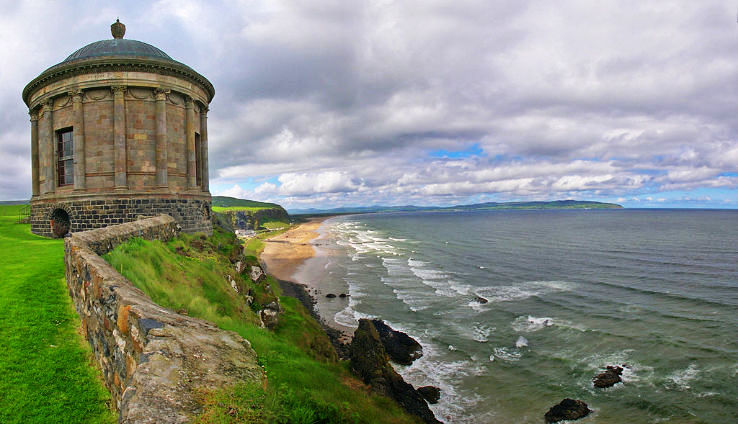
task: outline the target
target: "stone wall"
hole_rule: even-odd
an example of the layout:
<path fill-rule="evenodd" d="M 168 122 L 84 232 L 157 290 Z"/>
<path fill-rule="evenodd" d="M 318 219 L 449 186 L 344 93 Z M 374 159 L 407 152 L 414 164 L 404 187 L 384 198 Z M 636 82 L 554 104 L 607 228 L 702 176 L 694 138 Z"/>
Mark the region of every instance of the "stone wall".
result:
<path fill-rule="evenodd" d="M 122 423 L 187 423 L 201 411 L 200 399 L 204 391 L 216 390 L 243 381 L 261 381 L 262 371 L 256 360 L 256 355 L 248 342 L 235 333 L 222 330 L 205 321 L 177 314 L 159 306 L 116 271 L 100 256 L 132 237 L 167 240 L 176 235 L 178 224 L 171 216 L 160 216 L 72 235 L 65 239 L 65 257 L 66 279 L 70 295 L 81 320 L 83 335 L 87 338 L 103 374 L 105 384 L 112 395 Z"/>
<path fill-rule="evenodd" d="M 52 212 L 57 209 L 63 209 L 69 216 L 71 226 L 69 232 L 79 232 L 133 221 L 141 217 L 149 217 L 164 214 L 172 216 L 184 232 L 202 232 L 212 235 L 211 206 L 209 199 L 197 198 L 184 198 L 176 196 L 167 196 L 157 197 L 148 195 L 128 198 L 110 198 L 103 196 L 92 198 L 88 196 L 79 196 L 77 201 L 73 195 L 61 202 L 47 201 L 31 201 L 31 231 L 36 234 L 51 237 L 50 221 Z"/>

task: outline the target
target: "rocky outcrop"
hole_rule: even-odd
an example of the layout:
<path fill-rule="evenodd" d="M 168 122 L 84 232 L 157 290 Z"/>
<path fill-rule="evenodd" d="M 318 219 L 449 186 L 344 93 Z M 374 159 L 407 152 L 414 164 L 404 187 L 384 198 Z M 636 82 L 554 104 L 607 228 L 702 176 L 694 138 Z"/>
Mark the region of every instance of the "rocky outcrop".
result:
<path fill-rule="evenodd" d="M 248 342 L 236 333 L 222 330 L 203 320 L 181 315 L 159 306 L 116 271 L 100 256 L 132 237 L 167 240 L 177 234 L 178 227 L 174 219 L 167 215 L 75 234 L 65 239 L 65 257 L 66 279 L 69 292 L 81 321 L 82 330 L 102 371 L 104 382 L 114 400 L 114 405 L 120 412 L 119 423 L 185 423 L 201 412 L 202 393 L 246 381 L 261 382 L 262 371 L 256 360 L 256 354 Z"/>
<path fill-rule="evenodd" d="M 275 300 L 266 305 L 264 308 L 259 311 L 259 316 L 265 328 L 272 330 L 278 325 L 279 319 L 279 315 L 282 311 L 281 305 Z"/>
<path fill-rule="evenodd" d="M 423 356 L 422 346 L 415 340 L 405 333 L 393 329 L 383 322 L 382 320 L 374 319 L 371 322 L 378 332 L 380 339 L 388 355 L 393 362 L 403 365 L 411 365 L 413 361 Z"/>
<path fill-rule="evenodd" d="M 249 275 L 252 281 L 257 283 L 264 279 L 265 275 L 261 267 L 254 265 L 250 266 L 250 271 Z"/>
<path fill-rule="evenodd" d="M 612 386 L 622 381 L 621 376 L 623 372 L 623 368 L 619 366 L 612 366 L 608 365 L 604 371 L 596 375 L 593 379 L 593 383 L 594 387 L 599 388 L 607 388 Z"/>
<path fill-rule="evenodd" d="M 440 399 L 440 388 L 433 386 L 424 386 L 417 388 L 418 393 L 430 404 L 437 404 Z"/>
<path fill-rule="evenodd" d="M 375 391 L 395 399 L 406 411 L 419 417 L 426 423 L 441 423 L 435 417 L 422 396 L 393 369 L 377 329 L 371 321 L 361 318 L 350 348 L 350 364 L 352 371 Z"/>
<path fill-rule="evenodd" d="M 563 400 L 563 401 L 549 409 L 549 411 L 544 416 L 546 423 L 554 423 L 566 420 L 576 420 L 585 417 L 591 412 L 585 402 L 568 398 Z"/>

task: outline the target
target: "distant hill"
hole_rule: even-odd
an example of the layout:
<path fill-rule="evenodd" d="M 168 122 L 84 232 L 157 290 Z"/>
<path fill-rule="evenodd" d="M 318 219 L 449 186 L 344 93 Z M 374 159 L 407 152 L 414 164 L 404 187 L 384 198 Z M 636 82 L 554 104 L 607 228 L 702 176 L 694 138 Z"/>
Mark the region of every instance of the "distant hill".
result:
<path fill-rule="evenodd" d="M 294 209 L 289 212 L 293 215 L 334 214 L 388 212 L 436 211 L 461 211 L 484 210 L 519 209 L 619 209 L 624 207 L 618 204 L 588 201 L 564 200 L 551 201 L 515 202 L 491 202 L 467 205 L 460 205 L 445 207 L 434 206 L 424 207 L 411 205 L 403 206 L 389 206 L 347 207 L 328 209 Z"/>
<path fill-rule="evenodd" d="M 281 206 L 277 204 L 273 203 L 261 202 L 224 196 L 212 196 L 212 207 L 225 208 L 237 207 L 248 208 L 281 208 Z"/>
<path fill-rule="evenodd" d="M 273 203 L 261 202 L 222 196 L 212 196 L 212 209 L 217 219 L 220 226 L 229 230 L 244 229 L 275 228 L 289 225 L 290 218 L 286 210 L 280 205 Z"/>
<path fill-rule="evenodd" d="M 0 205 L 15 205 L 28 204 L 29 202 L 29 200 L 9 200 L 7 201 L 0 201 Z"/>

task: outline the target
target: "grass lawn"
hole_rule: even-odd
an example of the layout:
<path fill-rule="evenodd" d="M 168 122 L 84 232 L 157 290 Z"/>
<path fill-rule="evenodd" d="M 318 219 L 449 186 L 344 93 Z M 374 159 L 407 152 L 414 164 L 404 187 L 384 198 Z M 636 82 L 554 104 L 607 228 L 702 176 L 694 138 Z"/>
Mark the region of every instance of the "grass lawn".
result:
<path fill-rule="evenodd" d="M 118 417 L 106 407 L 111 398 L 102 383 L 99 371 L 91 366 L 91 353 L 87 343 L 78 332 L 79 320 L 68 295 L 64 277 L 63 240 L 51 240 L 30 234 L 30 224 L 15 224 L 20 206 L 0 206 L 0 329 L 0 423 L 115 423 Z"/>

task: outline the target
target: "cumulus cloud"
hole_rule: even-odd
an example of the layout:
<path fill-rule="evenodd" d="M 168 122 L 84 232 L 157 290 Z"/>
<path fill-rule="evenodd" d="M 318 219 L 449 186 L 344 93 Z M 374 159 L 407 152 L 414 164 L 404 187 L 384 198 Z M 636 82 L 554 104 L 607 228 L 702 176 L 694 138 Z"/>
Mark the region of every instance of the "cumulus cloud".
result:
<path fill-rule="evenodd" d="M 101 7 L 93 1 L 81 1 L 76 8 L 20 2 L 0 5 L 0 47 L 18 60 L 3 67 L 0 91 L 0 160 L 14 166 L 0 170 L 0 198 L 25 198 L 30 194 L 29 127 L 19 93 L 27 81 L 86 43 L 109 37 L 107 26 L 117 15 L 127 24 L 129 37 L 149 42 L 210 78 L 217 91 L 209 116 L 211 186 L 213 193 L 275 201 L 294 207 L 384 203 L 449 204 L 481 199 L 504 200 L 587 198 L 635 203 L 650 196 L 657 203 L 664 191 L 721 189 L 713 203 L 730 205 L 738 185 L 738 95 L 738 31 L 732 6 L 717 0 L 644 2 L 632 0 L 538 2 L 534 1 L 414 0 L 400 2 L 315 0 L 225 1 L 163 0 Z M 67 21 L 64 33 L 51 37 L 45 29 Z"/>

